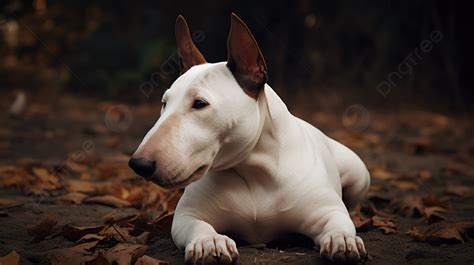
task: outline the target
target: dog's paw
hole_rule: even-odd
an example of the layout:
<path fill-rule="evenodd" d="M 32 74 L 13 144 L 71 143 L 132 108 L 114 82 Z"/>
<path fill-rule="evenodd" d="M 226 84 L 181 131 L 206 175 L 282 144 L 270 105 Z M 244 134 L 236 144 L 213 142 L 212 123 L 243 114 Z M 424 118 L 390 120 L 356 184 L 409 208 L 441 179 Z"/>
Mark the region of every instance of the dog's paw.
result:
<path fill-rule="evenodd" d="M 361 238 L 357 236 L 344 234 L 345 233 L 331 233 L 326 235 L 321 239 L 320 250 L 320 255 L 325 258 L 338 262 L 342 262 L 353 263 L 367 256 L 364 244 Z"/>
<path fill-rule="evenodd" d="M 191 264 L 233 264 L 237 259 L 238 255 L 238 251 L 235 242 L 227 236 L 217 234 L 215 235 L 210 235 L 202 237 L 187 245 L 185 251 L 185 259 L 186 263 Z"/>

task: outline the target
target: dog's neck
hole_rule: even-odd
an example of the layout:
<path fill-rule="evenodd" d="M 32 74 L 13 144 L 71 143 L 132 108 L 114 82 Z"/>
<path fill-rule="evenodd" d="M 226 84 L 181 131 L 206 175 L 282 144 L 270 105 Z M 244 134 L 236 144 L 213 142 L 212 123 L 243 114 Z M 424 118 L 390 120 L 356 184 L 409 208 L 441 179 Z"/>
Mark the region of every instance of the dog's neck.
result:
<path fill-rule="evenodd" d="M 242 161 L 233 167 L 236 173 L 248 181 L 259 182 L 266 185 L 278 183 L 278 173 L 281 142 L 279 131 L 287 125 L 283 123 L 289 119 L 282 118 L 282 116 L 291 115 L 286 106 L 270 86 L 266 85 L 258 99 L 260 115 L 260 124 L 258 136 L 252 149 Z"/>

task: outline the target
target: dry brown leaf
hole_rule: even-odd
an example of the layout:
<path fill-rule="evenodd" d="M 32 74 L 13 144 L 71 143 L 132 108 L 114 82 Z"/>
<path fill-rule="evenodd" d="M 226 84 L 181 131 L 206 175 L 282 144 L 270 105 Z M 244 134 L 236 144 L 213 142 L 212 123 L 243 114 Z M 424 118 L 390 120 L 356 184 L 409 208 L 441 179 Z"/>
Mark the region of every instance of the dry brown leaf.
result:
<path fill-rule="evenodd" d="M 33 241 L 36 242 L 42 241 L 44 239 L 52 233 L 54 228 L 57 224 L 57 219 L 56 217 L 52 215 L 48 215 L 47 217 L 37 224 L 32 226 L 29 226 L 27 229 L 28 234 L 33 237 Z"/>
<path fill-rule="evenodd" d="M 456 225 L 456 223 L 441 222 L 437 222 L 430 225 L 424 229 L 420 231 L 417 227 L 413 227 L 406 233 L 410 236 L 414 238 L 419 241 L 424 241 L 429 242 L 435 244 L 454 244 L 463 243 L 464 241 L 460 232 L 464 232 L 463 229 Z M 474 222 L 470 223 L 470 227 L 474 227 Z"/>
<path fill-rule="evenodd" d="M 20 257 L 15 250 L 14 250 L 5 256 L 1 257 L 0 258 L 0 264 L 3 265 L 18 265 L 19 263 Z"/>
<path fill-rule="evenodd" d="M 445 198 L 440 199 L 433 194 L 430 194 L 422 198 L 423 205 L 426 207 L 432 207 L 434 206 L 443 208 L 447 209 L 451 207 L 449 205 Z"/>
<path fill-rule="evenodd" d="M 66 165 L 68 168 L 74 171 L 79 172 L 87 172 L 89 168 L 85 165 L 77 163 L 71 160 L 67 160 Z"/>
<path fill-rule="evenodd" d="M 79 192 L 72 192 L 68 193 L 57 198 L 61 201 L 66 201 L 71 202 L 75 204 L 80 204 L 82 203 L 84 199 L 88 197 L 87 195 Z"/>
<path fill-rule="evenodd" d="M 449 208 L 449 204 L 445 201 L 441 200 L 432 194 L 422 197 L 413 194 L 409 194 L 404 196 L 403 197 L 393 201 L 391 204 L 391 208 L 403 216 L 412 217 L 417 217 L 424 216 L 431 221 L 437 221 L 443 219 L 440 213 Z"/>
<path fill-rule="evenodd" d="M 20 187 L 24 186 L 27 182 L 28 178 L 27 179 L 28 173 L 24 169 L 8 165 L 3 165 L 1 166 L 0 167 L 0 187 Z"/>
<path fill-rule="evenodd" d="M 100 204 L 109 206 L 119 208 L 131 207 L 131 203 L 125 200 L 116 197 L 111 195 L 105 195 L 101 196 L 96 196 L 88 198 L 84 200 L 85 203 L 89 203 Z"/>
<path fill-rule="evenodd" d="M 105 140 L 104 145 L 107 147 L 117 147 L 122 141 L 120 137 L 110 137 Z"/>
<path fill-rule="evenodd" d="M 176 208 L 178 202 L 182 195 L 182 193 L 178 191 L 174 191 L 176 192 L 172 192 L 168 198 L 166 200 L 166 210 L 170 211 L 174 211 Z"/>
<path fill-rule="evenodd" d="M 419 184 L 416 183 L 411 180 L 407 180 L 397 179 L 398 180 L 394 180 L 390 181 L 390 184 L 397 187 L 398 188 L 404 190 L 416 190 L 419 188 Z"/>
<path fill-rule="evenodd" d="M 363 216 L 359 213 L 355 214 L 356 215 L 351 216 L 353 222 L 357 230 L 361 232 L 370 230 L 372 227 L 372 222 L 371 218 L 367 218 Z"/>
<path fill-rule="evenodd" d="M 28 194 L 41 195 L 43 196 L 48 195 L 48 191 L 56 190 L 62 188 L 62 184 L 59 177 L 55 174 L 51 174 L 49 170 L 43 167 L 36 166 L 31 169 L 32 174 L 27 177 L 27 182 L 23 184 L 22 189 Z"/>
<path fill-rule="evenodd" d="M 87 234 L 80 238 L 76 243 L 81 243 L 93 241 L 101 241 L 107 238 L 106 236 L 103 236 L 95 234 Z"/>
<path fill-rule="evenodd" d="M 103 252 L 99 252 L 96 257 L 92 260 L 85 262 L 85 265 L 109 265 L 111 264 L 104 255 Z"/>
<path fill-rule="evenodd" d="M 8 208 L 18 206 L 23 204 L 13 199 L 5 198 L 0 198 L 0 207 L 3 208 Z"/>
<path fill-rule="evenodd" d="M 421 182 L 423 182 L 431 178 L 432 176 L 431 172 L 428 170 L 421 170 L 415 174 L 415 178 Z"/>
<path fill-rule="evenodd" d="M 171 227 L 174 214 L 175 213 L 171 212 L 169 213 L 163 214 L 162 216 L 158 217 L 156 221 L 153 222 L 153 230 L 152 232 L 153 236 L 156 235 L 167 234 L 171 232 Z"/>
<path fill-rule="evenodd" d="M 371 201 L 375 201 L 389 202 L 392 198 L 390 194 L 390 190 L 389 190 L 384 186 L 377 184 L 372 184 L 369 189 L 368 193 L 367 194 L 367 198 Z"/>
<path fill-rule="evenodd" d="M 135 265 L 168 265 L 169 263 L 164 261 L 158 260 L 155 259 L 146 255 L 145 255 L 141 257 L 136 261 Z"/>
<path fill-rule="evenodd" d="M 96 184 L 92 182 L 88 181 L 81 180 L 77 180 L 71 179 L 73 180 L 68 180 L 65 184 L 65 189 L 70 192 L 78 192 L 91 194 L 96 193 L 98 189 Z"/>
<path fill-rule="evenodd" d="M 62 230 L 61 234 L 67 239 L 72 241 L 76 241 L 88 234 L 94 234 L 99 232 L 103 230 L 105 226 L 103 225 L 95 226 L 91 226 L 77 227 L 69 225 L 65 225 L 62 229 Z"/>
<path fill-rule="evenodd" d="M 106 251 L 104 255 L 110 263 L 114 263 L 120 265 L 127 265 L 132 264 L 140 257 L 145 253 L 148 247 L 146 245 L 124 244 L 120 243 L 112 248 Z"/>
<path fill-rule="evenodd" d="M 19 167 L 31 169 L 30 168 L 37 166 L 41 166 L 41 161 L 37 159 L 31 158 L 21 158 L 17 160 L 16 163 Z"/>
<path fill-rule="evenodd" d="M 414 195 L 411 194 L 404 196 L 393 201 L 392 202 L 390 206 L 393 210 L 397 212 L 403 216 L 411 217 L 414 216 L 422 216 L 424 207 L 421 197 Z"/>
<path fill-rule="evenodd" d="M 397 175 L 394 173 L 389 171 L 384 167 L 378 166 L 374 166 L 370 171 L 372 177 L 377 179 L 386 180 L 396 179 Z"/>
<path fill-rule="evenodd" d="M 430 207 L 425 207 L 423 210 L 423 214 L 426 219 L 430 222 L 435 222 L 447 219 L 440 213 L 446 212 L 446 209 L 441 207 L 436 206 L 432 206 Z"/>
<path fill-rule="evenodd" d="M 377 210 L 373 204 L 369 204 L 368 207 L 358 207 L 355 214 L 351 217 L 354 224 L 357 230 L 358 231 L 363 232 L 368 231 L 374 228 L 377 228 L 381 230 L 386 234 L 397 233 L 397 228 L 395 222 L 392 218 L 385 214 Z M 361 211 L 363 210 L 367 214 L 371 217 L 366 217 Z M 381 214 L 385 216 L 377 215 Z"/>
<path fill-rule="evenodd" d="M 102 163 L 96 166 L 95 170 L 96 169 L 98 173 L 98 176 L 103 179 L 110 179 L 112 178 L 116 180 L 118 179 L 123 180 L 134 178 L 136 178 L 136 176 L 131 170 L 128 166 L 128 163 L 119 162 L 121 163 L 119 163 L 113 162 L 109 163 Z"/>
<path fill-rule="evenodd" d="M 448 165 L 443 168 L 443 171 L 452 175 L 457 175 L 474 176 L 474 168 L 472 165 L 468 165 L 460 163 L 450 162 Z"/>
<path fill-rule="evenodd" d="M 381 229 L 385 234 L 388 234 L 397 233 L 397 228 L 395 223 L 393 219 L 389 218 L 382 217 L 378 216 L 374 216 L 370 219 L 372 219 L 372 223 L 374 227 Z"/>
<path fill-rule="evenodd" d="M 131 195 L 130 191 L 131 190 L 124 187 L 117 187 L 119 188 L 115 189 L 112 195 L 118 198 L 129 201 L 130 195 Z"/>
<path fill-rule="evenodd" d="M 81 265 L 86 263 L 86 262 L 94 260 L 98 256 L 91 251 L 89 251 L 97 245 L 98 241 L 94 241 L 92 242 L 85 243 L 73 247 L 53 250 L 48 253 L 48 259 L 52 265 L 65 265 L 63 264 L 72 265 Z"/>
<path fill-rule="evenodd" d="M 33 167 L 32 170 L 33 174 L 38 177 L 40 181 L 42 181 L 46 182 L 50 180 L 51 179 L 51 175 L 48 169 L 40 167 Z"/>
<path fill-rule="evenodd" d="M 112 238 L 119 242 L 130 242 L 130 239 L 129 230 L 126 229 L 114 224 L 107 226 L 97 234 L 108 238 Z"/>
<path fill-rule="evenodd" d="M 457 184 L 449 183 L 447 186 L 446 193 L 451 195 L 455 195 L 457 196 L 466 198 L 470 197 L 474 194 L 473 189 L 469 186 Z"/>

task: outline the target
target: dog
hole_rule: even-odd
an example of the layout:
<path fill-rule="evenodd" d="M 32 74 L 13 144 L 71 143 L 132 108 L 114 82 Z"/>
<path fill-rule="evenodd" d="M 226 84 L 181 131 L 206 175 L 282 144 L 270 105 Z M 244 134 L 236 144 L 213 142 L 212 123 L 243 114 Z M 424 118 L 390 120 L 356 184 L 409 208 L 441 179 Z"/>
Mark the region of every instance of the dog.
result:
<path fill-rule="evenodd" d="M 330 138 L 308 123 L 292 115 L 279 97 L 267 83 L 267 66 L 256 41 L 249 29 L 237 15 L 232 14 L 230 31 L 228 37 L 228 62 L 208 63 L 193 42 L 185 18 L 178 16 L 175 27 L 181 75 L 163 95 L 161 117 L 146 135 L 129 162 L 130 167 L 139 175 L 167 189 L 178 189 L 185 188 L 174 214 L 171 233 L 176 246 L 185 250 L 185 261 L 189 263 L 232 263 L 237 260 L 238 250 L 235 241 L 226 235 L 233 235 L 249 243 L 266 243 L 284 233 L 295 232 L 311 238 L 320 249 L 320 255 L 331 260 L 353 262 L 367 256 L 362 238 L 358 237 L 349 213 L 364 197 L 370 185 L 370 175 L 362 160 L 350 149 Z"/>

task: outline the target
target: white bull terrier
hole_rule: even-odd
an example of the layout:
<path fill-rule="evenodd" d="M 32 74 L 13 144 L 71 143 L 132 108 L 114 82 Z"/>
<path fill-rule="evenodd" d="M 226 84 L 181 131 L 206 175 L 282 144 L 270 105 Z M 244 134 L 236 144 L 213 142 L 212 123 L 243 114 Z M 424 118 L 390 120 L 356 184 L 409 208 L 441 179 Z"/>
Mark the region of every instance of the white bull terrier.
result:
<path fill-rule="evenodd" d="M 357 234 L 348 212 L 363 198 L 370 185 L 370 177 L 365 165 L 355 153 L 343 145 L 330 138 L 308 123 L 292 115 L 279 97 L 267 83 L 267 67 L 257 44 L 249 29 L 236 15 L 232 13 L 230 32 L 228 38 L 228 62 L 207 63 L 192 41 L 188 27 L 183 17 L 179 16 L 176 23 L 176 34 L 182 74 L 163 95 L 161 116 L 153 127 L 146 135 L 129 163 L 134 171 L 148 180 L 168 189 L 185 189 L 175 211 L 171 234 L 176 245 L 185 250 L 185 261 L 192 263 L 229 263 L 237 261 L 238 252 L 235 242 L 225 234 L 231 234 L 250 243 L 266 243 L 286 232 L 296 232 L 307 236 L 320 246 L 320 255 L 335 261 L 355 261 L 367 255 L 362 239 Z"/>

